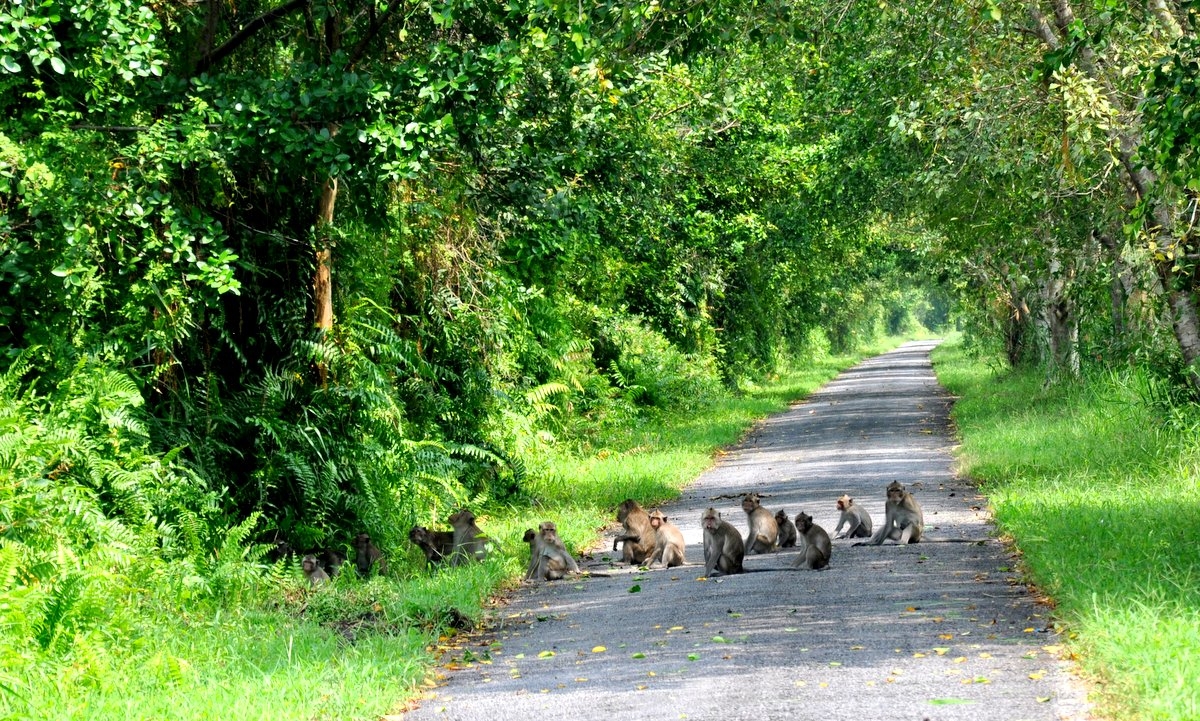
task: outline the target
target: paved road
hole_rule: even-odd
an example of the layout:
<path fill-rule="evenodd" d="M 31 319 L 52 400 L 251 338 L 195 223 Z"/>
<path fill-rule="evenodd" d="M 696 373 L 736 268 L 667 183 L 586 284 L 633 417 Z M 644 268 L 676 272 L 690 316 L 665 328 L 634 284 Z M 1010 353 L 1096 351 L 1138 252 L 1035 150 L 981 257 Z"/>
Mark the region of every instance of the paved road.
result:
<path fill-rule="evenodd" d="M 612 575 L 524 587 L 493 617 L 491 629 L 467 648 L 490 661 L 443 672 L 446 680 L 403 720 L 664 719 L 978 720 L 989 721 L 1088 719 L 1086 693 L 1054 651 L 1059 639 L 1046 629 L 1048 608 L 1038 604 L 1012 572 L 1013 559 L 999 543 L 923 543 L 911 546 L 856 547 L 835 540 L 830 569 L 818 572 L 789 570 L 795 550 L 747 557 L 745 575 L 703 580 L 703 565 L 645 571 L 612 565 L 600 551 L 583 566 Z M 953 475 L 947 396 L 936 382 L 927 356 L 934 343 L 920 341 L 867 361 L 845 373 L 803 403 L 765 421 L 663 511 L 684 529 L 689 562 L 702 564 L 700 514 L 710 504 L 744 532 L 741 494 L 757 490 L 769 510 L 806 511 L 831 533 L 838 519 L 834 499 L 849 492 L 881 523 L 885 485 L 895 479 L 906 483 L 924 508 L 929 539 L 988 539 L 992 532 L 977 492 Z"/>

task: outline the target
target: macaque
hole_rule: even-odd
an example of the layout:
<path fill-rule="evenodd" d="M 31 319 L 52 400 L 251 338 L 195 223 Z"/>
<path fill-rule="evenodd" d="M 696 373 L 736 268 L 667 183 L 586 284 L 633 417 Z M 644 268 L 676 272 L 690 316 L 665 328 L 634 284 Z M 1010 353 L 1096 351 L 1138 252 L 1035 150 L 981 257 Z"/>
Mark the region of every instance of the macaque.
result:
<path fill-rule="evenodd" d="M 871 536 L 873 522 L 868 512 L 861 506 L 857 505 L 849 495 L 843 495 L 837 501 L 837 509 L 841 514 L 839 522 L 835 530 L 835 537 L 839 539 L 845 538 L 860 537 L 866 538 Z M 848 524 L 847 530 L 842 533 L 842 526 Z"/>
<path fill-rule="evenodd" d="M 869 545 L 881 545 L 887 537 L 901 544 L 916 543 L 920 541 L 923 533 L 923 513 L 921 507 L 901 483 L 895 481 L 887 486 L 887 500 L 885 506 L 885 518 L 883 524 L 870 541 L 861 543 Z"/>
<path fill-rule="evenodd" d="M 774 517 L 769 511 L 761 506 L 759 493 L 747 493 L 742 502 L 742 508 L 747 513 L 749 526 L 748 532 L 745 542 L 746 553 L 754 554 L 763 553 L 775 550 L 779 532 L 778 526 Z"/>
<path fill-rule="evenodd" d="M 471 560 L 483 561 L 487 553 L 485 545 L 486 538 L 475 523 L 476 516 L 470 511 L 466 509 L 461 509 L 449 517 L 449 521 L 453 527 L 453 537 L 452 564 L 457 566 Z"/>
<path fill-rule="evenodd" d="M 788 517 L 785 511 L 781 509 L 775 513 L 775 520 L 779 529 L 779 547 L 784 548 L 795 547 L 797 543 L 797 530 L 795 525 Z"/>
<path fill-rule="evenodd" d="M 531 529 L 526 530 L 524 540 L 530 544 L 531 554 L 529 567 L 526 576 L 526 580 L 560 580 L 568 574 L 578 574 L 580 570 L 577 563 L 567 550 L 557 533 L 556 525 L 552 522 L 547 521 L 540 524 L 536 533 Z"/>
<path fill-rule="evenodd" d="M 309 582 L 311 586 L 315 587 L 330 580 L 330 576 L 319 565 L 315 556 L 310 554 L 303 557 L 302 562 L 302 570 L 306 578 Z"/>
<path fill-rule="evenodd" d="M 369 576 L 374 565 L 378 564 L 378 572 L 382 575 L 387 573 L 387 564 L 382 552 L 373 543 L 366 532 L 357 534 L 354 540 L 353 545 L 355 549 L 355 563 L 358 573 L 363 577 Z"/>
<path fill-rule="evenodd" d="M 703 549 L 705 561 L 705 576 L 743 573 L 744 545 L 740 532 L 730 523 L 722 519 L 719 513 L 714 508 L 708 508 L 702 515 L 701 522 L 703 533 Z"/>
<path fill-rule="evenodd" d="M 685 564 L 685 544 L 683 535 L 679 528 L 668 521 L 666 516 L 660 510 L 656 509 L 649 513 L 649 521 L 656 533 L 656 544 L 654 550 L 647 566 L 651 568 L 658 562 L 663 563 L 667 568 Z"/>
<path fill-rule="evenodd" d="M 346 560 L 345 554 L 339 551 L 332 549 L 326 549 L 321 551 L 318 557 L 318 562 L 331 578 L 338 575 L 341 567 Z"/>
<path fill-rule="evenodd" d="M 620 504 L 617 514 L 617 520 L 623 524 L 624 532 L 614 539 L 612 551 L 616 551 L 618 544 L 623 543 L 622 552 L 623 560 L 632 565 L 639 565 L 645 563 L 654 551 L 656 546 L 656 532 L 650 521 L 649 516 L 635 500 L 627 499 Z"/>
<path fill-rule="evenodd" d="M 795 518 L 795 522 L 799 537 L 797 545 L 801 553 L 793 563 L 793 568 L 802 569 L 818 570 L 827 567 L 830 558 L 832 545 L 828 533 L 821 527 L 813 523 L 812 517 L 800 511 Z"/>
<path fill-rule="evenodd" d="M 454 546 L 453 531 L 433 531 L 423 526 L 415 526 L 410 530 L 409 538 L 412 543 L 422 550 L 427 562 L 427 567 L 431 567 L 435 564 L 441 562 L 452 553 Z"/>

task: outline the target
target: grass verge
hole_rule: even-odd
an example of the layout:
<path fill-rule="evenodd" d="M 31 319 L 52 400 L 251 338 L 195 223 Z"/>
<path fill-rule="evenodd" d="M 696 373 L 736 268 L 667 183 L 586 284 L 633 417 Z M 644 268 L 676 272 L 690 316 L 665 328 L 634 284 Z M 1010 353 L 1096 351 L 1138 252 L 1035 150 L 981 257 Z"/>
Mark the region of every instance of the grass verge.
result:
<path fill-rule="evenodd" d="M 479 523 L 498 548 L 486 562 L 427 574 L 415 548 L 390 549 L 392 576 L 361 581 L 347 573 L 318 590 L 307 589 L 295 567 L 277 566 L 240 588 L 240 603 L 189 602 L 188 579 L 172 584 L 155 582 L 148 571 L 143 588 L 129 590 L 127 607 L 110 611 L 121 633 L 74 639 L 67 659 L 33 658 L 6 647 L 0 634 L 0 721 L 51 718 L 67 721 L 135 721 L 373 719 L 400 710 L 421 692 L 438 658 L 448 651 L 461 658 L 486 656 L 487 650 L 459 644 L 458 631 L 480 617 L 491 598 L 513 584 L 523 571 L 528 548 L 521 540 L 524 529 L 553 518 L 566 544 L 575 550 L 591 546 L 614 520 L 615 507 L 627 497 L 649 505 L 669 500 L 710 464 L 716 451 L 737 441 L 756 421 L 809 394 L 858 360 L 896 347 L 903 339 L 891 338 L 853 355 L 820 358 L 708 405 L 683 412 L 631 416 L 627 422 L 575 442 L 554 446 L 540 473 L 525 482 L 532 504 L 478 508 Z"/>
<path fill-rule="evenodd" d="M 959 472 L 976 480 L 988 495 L 998 524 L 1016 543 L 1030 578 L 1053 598 L 1082 667 L 1099 680 L 1101 711 L 1115 718 L 1178 720 L 1200 717 L 1200 582 L 1200 411 L 1154 407 L 1153 383 L 1133 372 L 1044 388 L 1041 373 L 999 373 L 966 355 L 957 343 L 945 343 L 933 353 L 935 367 L 942 384 L 958 398 L 953 414 L 962 441 Z"/>

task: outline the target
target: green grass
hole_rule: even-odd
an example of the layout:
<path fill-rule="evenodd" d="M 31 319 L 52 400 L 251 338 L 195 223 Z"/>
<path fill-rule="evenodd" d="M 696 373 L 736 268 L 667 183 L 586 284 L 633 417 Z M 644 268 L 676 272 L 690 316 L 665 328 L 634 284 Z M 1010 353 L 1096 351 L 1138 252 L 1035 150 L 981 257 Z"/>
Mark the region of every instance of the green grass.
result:
<path fill-rule="evenodd" d="M 345 576 L 316 591 L 307 588 L 296 569 L 279 567 L 244 592 L 242 604 L 189 601 L 186 583 L 156 583 L 147 571 L 144 588 L 130 591 L 126 605 L 113 611 L 114 633 L 75 639 L 67 658 L 30 656 L 0 643 L 0 721 L 48 717 L 64 721 L 127 721 L 219 719 L 223 721 L 314 719 L 373 719 L 401 709 L 431 675 L 436 658 L 446 651 L 464 661 L 481 650 L 467 645 L 456 649 L 455 627 L 479 618 L 487 602 L 522 576 L 528 551 L 521 534 L 541 520 L 554 519 L 566 544 L 576 551 L 592 546 L 614 519 L 616 505 L 629 496 L 649 505 L 669 500 L 711 463 L 718 450 L 735 442 L 759 419 L 804 396 L 862 358 L 897 346 L 901 339 L 890 339 L 853 356 L 823 357 L 733 396 L 676 414 L 631 415 L 628 421 L 554 445 L 537 478 L 526 480 L 532 505 L 476 508 L 481 528 L 493 539 L 495 551 L 485 563 L 426 574 L 420 554 L 407 546 L 390 550 L 392 575 L 367 582 Z"/>
<path fill-rule="evenodd" d="M 1014 539 L 1030 577 L 1057 602 L 1057 613 L 1073 639 L 1070 645 L 1085 669 L 1101 680 L 1102 711 L 1118 718 L 1159 719 L 1200 719 L 1200 582 L 1200 413 L 1193 409 L 1157 410 L 1143 399 L 1152 397 L 1146 381 L 1133 373 L 1044 389 L 1042 374 L 999 374 L 964 355 L 959 345 L 948 342 L 935 351 L 934 358 L 940 381 L 959 398 L 953 413 L 961 437 L 960 472 L 978 481 L 990 499 L 997 522 Z"/>

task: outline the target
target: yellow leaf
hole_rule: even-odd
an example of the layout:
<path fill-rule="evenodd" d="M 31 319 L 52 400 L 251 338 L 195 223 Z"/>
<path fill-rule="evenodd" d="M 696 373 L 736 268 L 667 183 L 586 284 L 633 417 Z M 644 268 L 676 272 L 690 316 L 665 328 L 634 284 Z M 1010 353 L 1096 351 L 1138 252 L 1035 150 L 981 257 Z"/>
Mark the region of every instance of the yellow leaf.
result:
<path fill-rule="evenodd" d="M 1046 672 L 1043 668 L 1029 674 L 1028 677 L 1032 680 L 1040 680 L 1045 676 Z"/>
<path fill-rule="evenodd" d="M 1045 703 L 1050 701 L 1052 697 L 1037 697 L 1036 700 L 1039 703 Z"/>
<path fill-rule="evenodd" d="M 1025 633 L 1031 633 L 1035 632 L 1035 629 L 1031 627 L 1023 629 L 1024 634 Z"/>
<path fill-rule="evenodd" d="M 635 689 L 641 691 L 641 690 L 645 690 L 648 686 L 640 684 L 635 686 Z"/>
<path fill-rule="evenodd" d="M 915 658 L 922 658 L 926 657 L 926 654 L 918 652 L 913 654 L 914 659 Z"/>
<path fill-rule="evenodd" d="M 683 626 L 672 626 L 668 631 L 668 632 L 684 630 L 686 628 Z"/>
<path fill-rule="evenodd" d="M 555 656 L 555 652 L 547 650 L 548 651 L 543 651 L 538 654 L 538 658 L 549 658 Z"/>
<path fill-rule="evenodd" d="M 991 654 L 987 652 L 979 653 L 979 657 L 985 659 L 992 658 Z"/>
<path fill-rule="evenodd" d="M 1042 647 L 1042 650 L 1048 653 L 1056 655 L 1061 652 L 1063 647 L 1060 645 L 1047 645 Z"/>
<path fill-rule="evenodd" d="M 851 645 L 850 650 L 864 650 L 864 646 L 852 646 Z"/>
<path fill-rule="evenodd" d="M 955 663 L 965 663 L 967 660 L 967 658 L 963 656 L 959 656 L 961 657 L 957 657 L 952 661 Z"/>
<path fill-rule="evenodd" d="M 949 650 L 949 648 L 943 647 L 937 647 L 932 650 L 939 656 L 944 656 Z"/>
<path fill-rule="evenodd" d="M 602 653 L 608 650 L 606 647 L 601 645 L 593 647 L 592 653 Z"/>
<path fill-rule="evenodd" d="M 819 687 L 823 688 L 827 688 L 829 684 L 826 682 L 820 682 L 819 685 Z"/>
<path fill-rule="evenodd" d="M 574 680 L 578 683 L 584 683 L 588 681 L 590 679 L 582 677 L 578 677 Z"/>
<path fill-rule="evenodd" d="M 950 640 L 954 638 L 954 634 L 941 634 L 940 633 L 939 638 L 945 640 Z"/>

